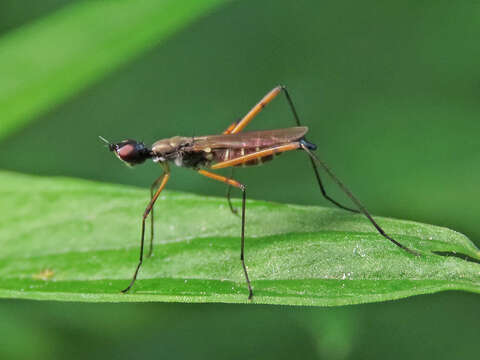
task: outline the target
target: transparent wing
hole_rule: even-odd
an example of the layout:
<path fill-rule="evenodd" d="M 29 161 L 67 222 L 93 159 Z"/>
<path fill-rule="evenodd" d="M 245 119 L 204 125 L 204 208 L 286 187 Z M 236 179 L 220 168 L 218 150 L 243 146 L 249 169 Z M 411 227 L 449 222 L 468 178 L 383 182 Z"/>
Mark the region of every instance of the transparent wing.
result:
<path fill-rule="evenodd" d="M 292 142 L 300 139 L 308 132 L 308 127 L 292 127 L 292 128 L 258 131 L 248 132 L 244 132 L 236 134 L 215 135 L 199 137 L 195 137 L 191 147 L 193 151 L 201 151 L 206 148 L 215 149 L 223 148 L 227 149 L 250 148 L 264 148 Z"/>

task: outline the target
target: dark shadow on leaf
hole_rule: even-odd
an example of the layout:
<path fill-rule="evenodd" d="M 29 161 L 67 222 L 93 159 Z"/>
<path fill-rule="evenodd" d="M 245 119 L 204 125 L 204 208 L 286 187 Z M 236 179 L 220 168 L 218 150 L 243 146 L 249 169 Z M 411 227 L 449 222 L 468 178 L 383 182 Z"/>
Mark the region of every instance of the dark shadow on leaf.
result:
<path fill-rule="evenodd" d="M 449 257 L 454 257 L 462 259 L 466 261 L 472 262 L 475 263 L 480 264 L 480 260 L 472 257 L 465 254 L 458 253 L 449 251 L 432 251 L 432 253 L 433 253 L 440 256 Z"/>

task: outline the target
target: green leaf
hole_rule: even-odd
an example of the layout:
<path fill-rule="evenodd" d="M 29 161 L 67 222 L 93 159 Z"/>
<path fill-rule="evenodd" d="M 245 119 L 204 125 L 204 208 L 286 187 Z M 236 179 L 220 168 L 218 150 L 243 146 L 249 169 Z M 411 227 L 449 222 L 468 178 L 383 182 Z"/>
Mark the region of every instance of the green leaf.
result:
<path fill-rule="evenodd" d="M 133 290 L 126 295 L 119 292 L 129 284 L 138 259 L 141 216 L 148 198 L 148 190 L 65 178 L 46 178 L 0 172 L 1 210 L 0 231 L 0 297 L 74 301 L 101 301 L 118 302 L 151 301 L 206 302 L 247 302 L 247 291 L 239 258 L 240 234 L 240 219 L 231 213 L 225 199 L 208 197 L 170 191 L 163 192 L 156 205 L 156 241 L 154 256 L 145 260 Z M 421 252 L 421 256 L 416 257 L 402 250 L 380 236 L 363 216 L 328 208 L 289 205 L 249 200 L 247 204 L 246 237 L 246 259 L 255 294 L 253 303 L 332 306 L 389 300 L 446 290 L 461 290 L 480 292 L 480 252 L 464 235 L 448 229 L 409 221 L 376 218 L 386 231 L 404 244 Z M 433 251 L 451 255 L 443 257 Z"/>
<path fill-rule="evenodd" d="M 157 45 L 174 33 L 225 0 L 156 0 L 124 1 L 84 1 L 76 2 L 46 17 L 10 33 L 0 39 L 0 103 L 1 115 L 0 139 L 22 126 L 37 116 L 115 70 L 141 53 Z"/>

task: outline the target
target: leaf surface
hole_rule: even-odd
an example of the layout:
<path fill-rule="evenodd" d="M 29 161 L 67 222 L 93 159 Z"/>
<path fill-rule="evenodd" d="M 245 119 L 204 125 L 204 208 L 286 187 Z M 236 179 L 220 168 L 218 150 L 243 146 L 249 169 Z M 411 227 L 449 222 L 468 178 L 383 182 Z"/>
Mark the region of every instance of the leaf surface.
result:
<path fill-rule="evenodd" d="M 170 191 L 163 192 L 156 206 L 156 232 L 154 256 L 145 260 L 133 290 L 126 295 L 119 292 L 128 285 L 138 260 L 141 215 L 148 200 L 148 190 L 67 178 L 38 177 L 0 171 L 0 213 L 0 297 L 71 301 L 114 302 L 152 301 L 247 303 L 247 292 L 239 259 L 240 233 L 240 218 L 231 213 L 225 199 Z M 422 253 L 418 258 L 405 252 L 381 237 L 364 217 L 329 208 L 291 205 L 249 200 L 247 204 L 246 259 L 255 294 L 253 303 L 332 306 L 389 300 L 446 290 L 461 290 L 480 292 L 480 252 L 470 240 L 460 233 L 445 228 L 407 221 L 375 217 L 388 233 L 404 244 Z M 235 206 L 240 206 L 240 200 L 234 200 Z"/>

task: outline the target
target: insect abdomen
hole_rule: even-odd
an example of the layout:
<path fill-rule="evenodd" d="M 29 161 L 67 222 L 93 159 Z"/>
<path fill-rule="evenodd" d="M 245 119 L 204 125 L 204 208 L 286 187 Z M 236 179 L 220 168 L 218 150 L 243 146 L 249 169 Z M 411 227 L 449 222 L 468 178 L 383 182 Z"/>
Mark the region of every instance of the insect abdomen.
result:
<path fill-rule="evenodd" d="M 257 147 L 255 148 L 247 148 L 225 149 L 215 149 L 213 152 L 213 158 L 214 162 L 222 162 L 239 158 L 240 157 L 254 153 L 264 149 Z M 239 167 L 261 165 L 266 162 L 273 160 L 274 155 L 268 155 L 266 156 L 257 158 L 235 165 L 235 166 Z"/>

